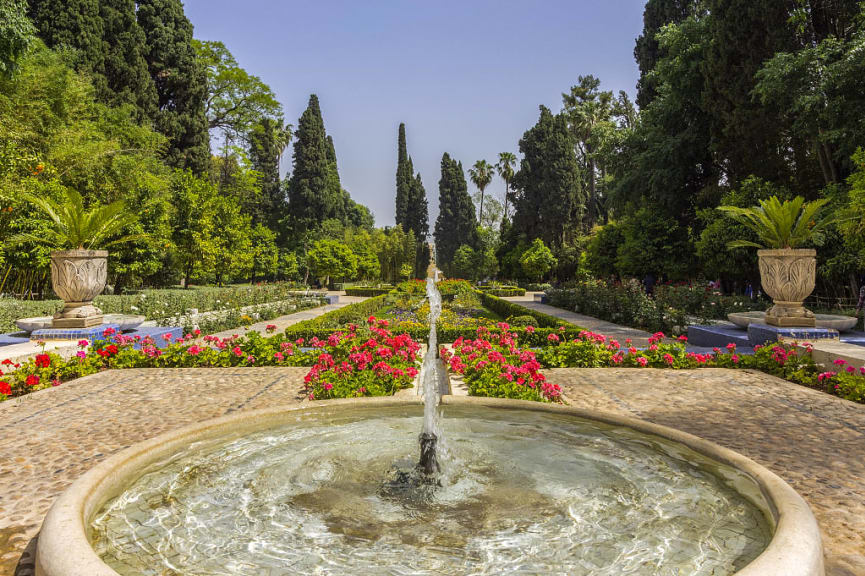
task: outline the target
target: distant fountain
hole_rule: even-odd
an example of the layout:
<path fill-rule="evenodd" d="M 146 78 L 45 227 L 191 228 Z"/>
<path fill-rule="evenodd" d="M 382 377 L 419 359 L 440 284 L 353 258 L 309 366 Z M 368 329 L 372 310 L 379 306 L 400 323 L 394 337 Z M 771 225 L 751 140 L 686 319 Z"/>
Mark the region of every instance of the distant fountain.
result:
<path fill-rule="evenodd" d="M 437 456 L 437 445 L 441 432 L 439 424 L 438 406 L 441 398 L 441 393 L 439 385 L 439 364 L 436 325 L 442 309 L 441 295 L 435 284 L 435 276 L 427 278 L 426 291 L 430 309 L 428 318 L 430 326 L 428 345 L 423 364 L 422 392 L 424 401 L 424 413 L 423 428 L 420 437 L 420 443 L 421 453 L 417 468 L 421 473 L 427 476 L 433 476 L 440 472 L 440 467 Z"/>

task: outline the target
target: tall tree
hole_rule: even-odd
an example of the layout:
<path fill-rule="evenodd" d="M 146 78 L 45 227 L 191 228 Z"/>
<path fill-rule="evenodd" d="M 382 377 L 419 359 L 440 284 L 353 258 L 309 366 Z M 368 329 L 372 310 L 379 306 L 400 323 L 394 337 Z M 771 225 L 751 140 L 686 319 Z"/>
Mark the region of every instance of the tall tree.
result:
<path fill-rule="evenodd" d="M 467 191 L 467 185 L 462 166 L 445 152 L 441 162 L 441 178 L 439 182 L 439 214 L 435 224 L 434 235 L 436 246 L 437 263 L 446 270 L 452 265 L 454 256 L 459 248 L 464 245 L 474 247 L 477 242 L 477 222 L 473 203 Z"/>
<path fill-rule="evenodd" d="M 647 107 L 655 97 L 657 93 L 657 86 L 650 74 L 660 57 L 659 43 L 656 36 L 666 24 L 678 23 L 701 11 L 700 7 L 700 0 L 648 0 L 645 7 L 643 17 L 644 26 L 641 35 L 637 38 L 634 53 L 640 73 L 637 88 L 637 104 L 642 108 Z"/>
<path fill-rule="evenodd" d="M 181 0 L 138 0 L 138 22 L 145 34 L 145 46 L 144 55 L 157 92 L 157 110 L 153 125 L 169 139 L 169 148 L 166 153 L 166 159 L 170 165 L 181 168 L 188 168 L 199 174 L 207 172 L 210 162 L 208 123 L 205 108 L 207 93 L 206 71 L 196 56 L 193 44 L 193 26 L 185 16 Z"/>
<path fill-rule="evenodd" d="M 428 217 L 428 203 L 425 189 L 422 182 L 421 176 L 418 172 L 412 181 L 409 198 L 407 203 L 406 220 L 405 227 L 413 232 L 417 242 L 417 255 L 415 265 L 415 277 L 420 278 L 426 277 L 426 272 L 429 262 L 429 246 L 427 238 L 429 232 Z"/>
<path fill-rule="evenodd" d="M 249 155 L 251 166 L 260 176 L 261 197 L 257 209 L 252 214 L 254 224 L 263 223 L 273 230 L 277 229 L 279 221 L 284 217 L 286 203 L 279 175 L 279 157 L 284 149 L 279 139 L 279 135 L 284 131 L 281 121 L 270 118 L 264 118 L 253 127 L 248 136 L 249 144 Z"/>
<path fill-rule="evenodd" d="M 66 47 L 74 50 L 73 61 L 74 67 L 89 74 L 98 94 L 104 94 L 105 86 L 103 40 L 103 24 L 100 14 L 99 0 L 29 0 L 29 15 L 35 25 L 42 40 L 51 48 Z"/>
<path fill-rule="evenodd" d="M 396 177 L 396 200 L 395 219 L 397 224 L 402 224 L 405 230 L 408 230 L 406 219 L 413 178 L 413 167 L 407 151 L 406 134 L 405 124 L 400 122 L 398 133 L 398 157 Z"/>
<path fill-rule="evenodd" d="M 714 152 L 729 181 L 735 185 L 754 175 L 776 182 L 790 181 L 791 167 L 787 160 L 790 150 L 790 142 L 784 142 L 782 137 L 783 123 L 778 110 L 761 106 L 753 94 L 756 83 L 756 74 L 766 60 L 778 52 L 793 49 L 795 40 L 791 28 L 787 3 L 774 0 L 706 0 L 709 12 L 707 33 L 708 39 L 704 72 L 706 82 L 704 107 L 712 116 L 712 136 Z"/>
<path fill-rule="evenodd" d="M 329 171 L 327 185 L 326 196 L 332 204 L 330 217 L 338 219 L 345 224 L 349 224 L 346 217 L 348 204 L 351 200 L 347 192 L 342 189 L 339 174 L 337 160 L 333 139 L 330 135 L 326 136 L 327 150 L 327 158 L 329 166 Z"/>
<path fill-rule="evenodd" d="M 239 66 L 235 58 L 222 42 L 193 40 L 197 57 L 205 68 L 207 75 L 207 97 L 205 107 L 209 129 L 220 131 L 228 142 L 245 138 L 256 124 L 267 118 L 282 119 L 282 108 L 271 88 L 258 77 L 249 73 Z"/>
<path fill-rule="evenodd" d="M 32 23 L 27 16 L 27 0 L 0 0 L 0 76 L 8 76 L 14 71 L 18 58 L 26 52 L 36 34 L 36 30 Z"/>
<path fill-rule="evenodd" d="M 496 166 L 497 171 L 500 177 L 504 180 L 506 188 L 505 193 L 504 202 L 503 221 L 508 219 L 508 213 L 507 209 L 510 192 L 510 184 L 515 172 L 514 169 L 517 160 L 516 155 L 510 152 L 501 152 Z"/>
<path fill-rule="evenodd" d="M 600 80 L 590 75 L 578 77 L 578 84 L 572 87 L 570 93 L 563 94 L 564 107 L 580 164 L 584 185 L 584 194 L 587 198 L 586 225 L 590 228 L 605 211 L 605 203 L 603 195 L 599 190 L 598 180 L 603 178 L 605 167 L 600 152 L 604 147 L 604 141 L 613 131 L 612 119 L 614 99 L 612 91 L 600 91 Z"/>
<path fill-rule="evenodd" d="M 585 208 L 586 198 L 581 196 L 579 170 L 572 140 L 564 114 L 553 115 L 547 107 L 541 105 L 539 122 L 525 133 L 519 144 L 520 151 L 523 155 L 519 171 L 514 177 L 515 198 L 514 231 L 529 239 L 540 238 L 557 252 L 566 241 L 575 237 L 579 233 Z"/>
<path fill-rule="evenodd" d="M 480 193 L 480 199 L 478 215 L 478 221 L 483 221 L 483 213 L 484 195 L 485 189 L 491 182 L 495 172 L 494 166 L 482 159 L 477 161 L 469 171 L 470 177 L 472 181 L 478 189 Z"/>
<path fill-rule="evenodd" d="M 295 225 L 301 233 L 313 227 L 324 220 L 331 217 L 334 203 L 328 201 L 328 180 L 331 176 L 332 167 L 329 158 L 329 148 L 320 109 L 318 97 L 314 94 L 310 96 L 308 106 L 301 116 L 298 122 L 293 154 L 293 170 L 288 186 L 289 212 Z"/>
<path fill-rule="evenodd" d="M 137 22 L 135 0 L 99 0 L 100 13 L 103 23 L 103 42 L 105 86 L 100 98 L 111 105 L 131 104 L 137 108 L 139 121 L 150 120 L 154 116 L 157 106 L 157 98 L 156 89 L 143 53 L 146 37 Z"/>

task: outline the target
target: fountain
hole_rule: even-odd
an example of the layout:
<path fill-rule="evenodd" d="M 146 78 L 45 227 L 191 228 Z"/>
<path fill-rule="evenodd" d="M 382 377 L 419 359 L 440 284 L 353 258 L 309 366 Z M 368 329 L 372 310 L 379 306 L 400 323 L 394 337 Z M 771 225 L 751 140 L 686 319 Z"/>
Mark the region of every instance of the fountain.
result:
<path fill-rule="evenodd" d="M 430 308 L 428 320 L 430 327 L 427 349 L 423 363 L 422 389 L 424 404 L 424 413 L 423 428 L 420 437 L 420 458 L 417 468 L 426 478 L 431 478 L 440 472 L 440 467 L 437 457 L 437 445 L 440 432 L 438 408 L 441 396 L 439 386 L 439 363 L 436 325 L 441 313 L 441 295 L 435 284 L 434 276 L 426 279 L 426 290 Z"/>
<path fill-rule="evenodd" d="M 239 576 L 263 574 L 568 574 L 594 576 L 669 574 L 763 576 L 820 576 L 824 575 L 819 529 L 806 503 L 781 479 L 747 458 L 682 432 L 625 417 L 542 403 L 442 395 L 442 366 L 437 354 L 436 321 L 441 310 L 441 297 L 431 277 L 426 283 L 430 307 L 430 334 L 421 377 L 423 406 L 414 397 L 336 400 L 237 414 L 165 434 L 122 451 L 84 475 L 55 502 L 42 527 L 37 550 L 37 576 L 176 574 Z M 440 419 L 439 407 L 448 406 L 448 419 Z"/>

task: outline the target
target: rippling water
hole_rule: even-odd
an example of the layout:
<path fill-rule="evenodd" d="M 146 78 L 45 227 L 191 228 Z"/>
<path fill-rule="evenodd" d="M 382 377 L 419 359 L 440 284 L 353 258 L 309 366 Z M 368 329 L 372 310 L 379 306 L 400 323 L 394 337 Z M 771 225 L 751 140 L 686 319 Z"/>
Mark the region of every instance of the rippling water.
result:
<path fill-rule="evenodd" d="M 395 489 L 387 482 L 415 465 L 423 410 L 419 407 L 338 409 L 300 416 L 291 424 L 241 437 L 227 437 L 198 444 L 153 467 L 97 515 L 91 528 L 95 551 L 121 575 L 151 575 L 427 574 L 722 575 L 738 570 L 764 550 L 772 532 L 757 502 L 758 489 L 731 469 L 710 462 L 683 447 L 630 431 L 555 414 L 474 407 L 445 407 L 442 486 L 421 492 Z"/>

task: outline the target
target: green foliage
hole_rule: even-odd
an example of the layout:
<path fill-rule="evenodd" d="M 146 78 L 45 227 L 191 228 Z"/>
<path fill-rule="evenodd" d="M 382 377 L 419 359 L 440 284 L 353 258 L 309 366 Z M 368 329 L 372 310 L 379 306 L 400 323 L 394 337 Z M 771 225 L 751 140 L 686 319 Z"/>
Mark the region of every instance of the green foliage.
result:
<path fill-rule="evenodd" d="M 209 129 L 221 131 L 229 139 L 244 137 L 257 125 L 266 119 L 282 119 L 282 108 L 271 88 L 258 77 L 250 74 L 239 66 L 235 58 L 223 43 L 218 41 L 204 41 L 193 39 L 192 43 L 197 58 L 206 71 L 208 92 L 206 111 Z"/>
<path fill-rule="evenodd" d="M 263 118 L 252 126 L 247 136 L 249 143 L 249 156 L 251 167 L 259 175 L 260 198 L 252 210 L 253 220 L 257 223 L 263 223 L 273 230 L 279 230 L 279 222 L 287 215 L 287 204 L 279 173 L 279 159 L 291 136 L 291 126 L 283 126 L 282 121 L 269 118 Z"/>
<path fill-rule="evenodd" d="M 100 17 L 103 23 L 103 40 L 105 85 L 98 98 L 112 106 L 131 105 L 137 109 L 137 118 L 142 122 L 151 120 L 156 112 L 157 102 L 156 88 L 144 56 L 145 35 L 137 22 L 135 0 L 99 0 Z"/>
<path fill-rule="evenodd" d="M 104 65 L 103 24 L 100 14 L 100 0 L 29 0 L 29 16 L 37 28 L 39 36 L 49 48 L 62 49 L 68 51 L 70 61 L 76 70 L 87 73 L 91 77 L 97 92 L 101 93 L 105 88 Z"/>
<path fill-rule="evenodd" d="M 144 33 L 145 39 L 144 56 L 148 64 L 150 75 L 156 85 L 157 101 L 157 111 L 153 119 L 154 127 L 168 138 L 169 144 L 165 157 L 170 166 L 180 168 L 188 168 L 198 175 L 207 172 L 210 162 L 209 135 L 205 106 L 208 94 L 206 69 L 197 57 L 193 44 L 193 26 L 186 17 L 180 0 L 138 0 L 138 23 Z"/>
<path fill-rule="evenodd" d="M 511 152 L 500 152 L 496 168 L 498 175 L 505 181 L 505 193 L 503 211 L 503 224 L 508 218 L 508 203 L 511 199 L 510 183 L 515 174 L 514 168 L 517 161 L 516 155 Z"/>
<path fill-rule="evenodd" d="M 469 169 L 469 174 L 472 181 L 479 191 L 480 195 L 478 213 L 478 220 L 484 226 L 484 193 L 486 188 L 491 182 L 495 173 L 495 167 L 483 159 L 475 162 L 472 168 Z"/>
<path fill-rule="evenodd" d="M 473 203 L 467 191 L 467 186 L 462 166 L 445 153 L 441 162 L 441 178 L 439 182 L 439 215 L 436 221 L 434 233 L 438 266 L 447 272 L 459 248 L 464 245 L 475 246 L 477 242 L 477 223 Z"/>
<path fill-rule="evenodd" d="M 557 261 L 550 250 L 544 244 L 540 238 L 536 238 L 528 250 L 526 250 L 520 258 L 520 263 L 523 270 L 528 277 L 540 281 L 551 269 L 557 265 Z"/>
<path fill-rule="evenodd" d="M 339 216 L 338 210 L 342 203 L 341 192 L 339 198 L 334 197 L 335 191 L 328 184 L 332 174 L 332 166 L 328 156 L 328 144 L 317 95 L 310 95 L 308 107 L 301 116 L 296 133 L 296 142 L 294 146 L 292 176 L 288 185 L 289 208 L 293 223 L 302 231 L 314 227 L 315 223 Z"/>
<path fill-rule="evenodd" d="M 830 220 L 821 216 L 820 211 L 827 204 L 828 198 L 806 203 L 800 195 L 789 201 L 780 201 L 775 195 L 766 200 L 761 200 L 758 206 L 747 208 L 732 206 L 720 206 L 719 210 L 754 233 L 762 244 L 746 239 L 739 239 L 727 244 L 731 248 L 749 247 L 778 249 L 783 248 L 797 248 L 810 243 L 822 245 L 824 238 L 822 231 Z"/>
<path fill-rule="evenodd" d="M 844 238 L 848 254 L 855 254 L 859 269 L 865 268 L 865 149 L 860 148 L 853 157 L 856 168 L 848 179 L 849 192 L 846 204 L 843 208 L 838 223 Z"/>
<path fill-rule="evenodd" d="M 407 152 L 406 132 L 404 123 L 400 123 L 398 131 L 398 153 L 396 179 L 396 192 L 395 201 L 396 205 L 395 214 L 396 223 L 405 226 L 407 225 L 407 215 L 413 172 L 413 168 Z"/>
<path fill-rule="evenodd" d="M 643 277 L 651 273 L 657 278 L 664 277 L 669 280 L 679 280 L 687 278 L 692 268 L 691 256 L 694 252 L 687 230 L 677 225 L 675 220 L 647 206 L 620 220 L 622 242 L 617 251 L 616 268 L 621 276 Z"/>
<path fill-rule="evenodd" d="M 537 322 L 537 326 L 541 328 L 550 328 L 557 329 L 563 326 L 567 328 L 572 328 L 571 324 L 560 319 L 534 310 L 528 309 L 520 305 L 503 299 L 485 292 L 479 292 L 482 305 L 504 318 L 515 316 L 531 315 Z"/>
<path fill-rule="evenodd" d="M 590 272 L 597 277 L 602 278 L 617 274 L 616 262 L 618 255 L 618 247 L 623 243 L 624 239 L 621 228 L 616 221 L 612 221 L 603 226 L 596 228 L 590 238 L 586 247 L 586 264 Z"/>
<path fill-rule="evenodd" d="M 308 254 L 309 265 L 316 275 L 322 278 L 344 279 L 354 277 L 357 270 L 357 259 L 349 247 L 342 243 L 332 240 L 323 240 L 315 242 Z"/>
<path fill-rule="evenodd" d="M 8 240 L 14 244 L 29 242 L 41 243 L 56 249 L 99 249 L 138 239 L 132 236 L 111 239 L 137 219 L 136 213 L 127 208 L 123 200 L 118 200 L 107 205 L 98 205 L 86 210 L 81 195 L 73 189 L 66 189 L 63 199 L 59 202 L 27 194 L 22 198 L 41 210 L 51 221 L 51 227 L 47 228 L 42 237 L 36 234 L 24 233 L 12 237 Z"/>
<path fill-rule="evenodd" d="M 523 156 L 518 173 L 514 176 L 513 183 L 515 191 L 513 226 L 515 235 L 523 234 L 530 239 L 539 238 L 555 251 L 576 234 L 581 225 L 587 199 L 581 195 L 579 172 L 574 146 L 565 116 L 561 114 L 554 116 L 547 107 L 541 106 L 539 122 L 524 134 L 519 145 Z"/>
<path fill-rule="evenodd" d="M 15 70 L 17 61 L 32 43 L 36 33 L 36 29 L 27 17 L 27 0 L 0 0 L 0 75 L 9 76 Z"/>

